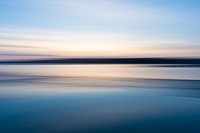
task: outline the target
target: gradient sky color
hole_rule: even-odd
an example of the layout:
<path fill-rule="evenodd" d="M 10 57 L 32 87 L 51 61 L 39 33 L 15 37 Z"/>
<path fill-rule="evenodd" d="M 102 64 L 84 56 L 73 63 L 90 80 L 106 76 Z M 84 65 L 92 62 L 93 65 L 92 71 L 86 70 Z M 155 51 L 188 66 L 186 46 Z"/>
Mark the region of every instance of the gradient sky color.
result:
<path fill-rule="evenodd" d="M 200 1 L 198 0 L 0 0 L 0 60 L 15 59 L 50 58 L 69 57 L 200 57 Z"/>

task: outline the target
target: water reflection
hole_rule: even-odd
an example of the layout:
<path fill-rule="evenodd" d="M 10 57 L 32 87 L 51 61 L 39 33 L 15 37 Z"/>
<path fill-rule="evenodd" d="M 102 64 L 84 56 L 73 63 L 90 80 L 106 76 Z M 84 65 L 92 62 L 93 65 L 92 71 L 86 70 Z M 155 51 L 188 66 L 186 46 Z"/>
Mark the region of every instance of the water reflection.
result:
<path fill-rule="evenodd" d="M 199 131 L 200 115 L 200 87 L 199 68 L 155 68 L 124 66 L 1 66 L 0 77 L 0 132 L 5 133 L 13 132 L 28 133 L 26 132 L 41 133 L 45 132 L 54 133 L 75 132 L 79 133 L 86 132 L 96 133 L 125 132 L 129 133 L 136 132 L 179 132 L 183 133 Z"/>

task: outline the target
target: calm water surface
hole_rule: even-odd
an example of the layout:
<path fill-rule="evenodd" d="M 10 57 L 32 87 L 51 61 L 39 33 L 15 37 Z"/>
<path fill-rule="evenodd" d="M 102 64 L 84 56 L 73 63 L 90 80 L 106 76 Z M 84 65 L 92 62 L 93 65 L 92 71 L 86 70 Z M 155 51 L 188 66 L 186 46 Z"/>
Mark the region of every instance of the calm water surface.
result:
<path fill-rule="evenodd" d="M 139 133 L 156 132 L 169 133 L 173 132 L 178 133 L 200 133 L 200 68 L 166 67 L 150 67 L 144 66 L 122 65 L 49 65 L 2 65 L 0 68 L 0 133 L 132 133 L 134 132 Z"/>

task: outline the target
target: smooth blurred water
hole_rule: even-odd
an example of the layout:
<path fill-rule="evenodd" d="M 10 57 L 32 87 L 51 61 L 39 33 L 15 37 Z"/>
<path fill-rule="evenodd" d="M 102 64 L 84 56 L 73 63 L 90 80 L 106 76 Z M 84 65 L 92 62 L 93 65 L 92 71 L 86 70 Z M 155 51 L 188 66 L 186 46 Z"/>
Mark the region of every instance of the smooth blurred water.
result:
<path fill-rule="evenodd" d="M 131 133 L 135 132 L 140 133 L 153 132 L 172 133 L 170 132 L 181 133 L 200 133 L 200 68 L 168 67 L 161 67 L 126 65 L 46 65 L 2 65 L 0 68 L 0 133 L 78 133 Z"/>

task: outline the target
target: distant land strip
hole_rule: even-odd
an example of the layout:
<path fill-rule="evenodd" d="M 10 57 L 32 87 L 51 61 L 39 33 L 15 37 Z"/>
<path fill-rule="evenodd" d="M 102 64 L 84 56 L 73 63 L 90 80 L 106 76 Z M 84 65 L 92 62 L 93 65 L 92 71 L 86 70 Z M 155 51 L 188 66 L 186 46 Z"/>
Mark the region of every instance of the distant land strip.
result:
<path fill-rule="evenodd" d="M 32 60 L 20 60 L 4 61 L 0 61 L 0 64 L 53 64 L 51 65 L 56 64 L 142 64 L 140 65 L 144 64 L 165 65 L 181 65 L 185 66 L 189 65 L 194 66 L 200 66 L 200 59 L 198 58 L 63 58 L 61 59 L 50 59 Z"/>

